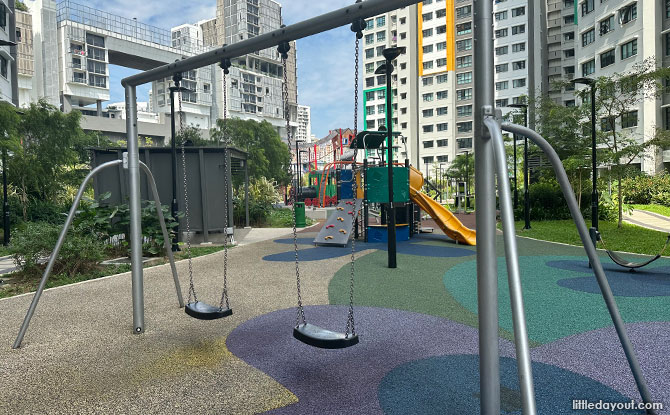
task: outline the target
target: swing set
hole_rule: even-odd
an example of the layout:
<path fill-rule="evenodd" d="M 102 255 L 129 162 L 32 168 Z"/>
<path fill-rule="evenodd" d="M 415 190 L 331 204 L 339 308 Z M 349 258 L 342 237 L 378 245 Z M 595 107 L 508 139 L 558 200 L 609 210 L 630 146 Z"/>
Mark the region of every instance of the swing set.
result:
<path fill-rule="evenodd" d="M 496 245 L 496 175 L 497 179 L 512 313 L 518 373 L 523 413 L 529 415 L 537 414 L 519 265 L 506 154 L 502 130 L 530 138 L 544 152 L 552 165 L 571 213 L 643 402 L 653 402 L 598 255 L 593 245 L 561 161 L 553 148 L 536 132 L 528 128 L 501 121 L 502 113 L 494 108 L 493 1 L 474 0 L 474 22 L 475 86 L 475 151 L 477 155 L 475 169 L 477 208 L 477 267 L 481 414 L 500 415 L 500 368 L 498 302 L 498 279 Z M 144 332 L 144 301 L 140 204 L 140 170 L 147 172 L 154 191 L 155 185 L 148 169 L 139 159 L 138 146 L 136 86 L 208 65 L 220 64 L 226 77 L 232 58 L 277 46 L 284 66 L 283 102 L 289 148 L 292 152 L 286 63 L 290 47 L 289 42 L 346 25 L 356 34 L 354 117 L 354 128 L 357 128 L 359 46 L 366 24 L 365 19 L 397 9 L 417 4 L 421 0 L 357 0 L 355 4 L 314 18 L 195 56 L 134 75 L 121 80 L 126 92 L 127 157 L 100 166 L 90 172 L 81 186 L 14 344 L 14 349 L 20 346 L 87 183 L 101 168 L 122 164 L 128 171 L 130 202 L 130 230 L 133 319 L 134 333 Z M 352 240 L 349 309 L 344 332 L 331 331 L 307 322 L 301 294 L 301 280 L 297 234 L 294 220 L 293 235 L 297 297 L 296 322 L 293 329 L 293 337 L 311 346 L 329 349 L 347 348 L 360 342 L 355 326 L 353 301 L 355 270 L 355 239 Z M 191 317 L 204 320 L 220 319 L 232 314 L 228 297 L 227 277 L 228 259 L 227 242 L 224 249 L 223 292 L 218 306 L 199 301 L 194 284 L 190 245 L 188 198 L 186 197 L 187 252 L 189 272 L 189 297 L 184 311 Z M 158 197 L 153 191 L 180 306 L 184 305 Z M 184 175 L 184 190 L 187 195 L 187 179 Z M 356 154 L 351 167 L 356 172 Z M 182 143 L 182 164 L 185 151 Z"/>

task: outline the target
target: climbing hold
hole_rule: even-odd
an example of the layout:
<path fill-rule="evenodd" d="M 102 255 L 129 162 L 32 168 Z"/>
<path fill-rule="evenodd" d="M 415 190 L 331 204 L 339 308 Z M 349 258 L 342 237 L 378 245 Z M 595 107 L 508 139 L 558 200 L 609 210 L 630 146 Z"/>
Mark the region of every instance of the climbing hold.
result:
<path fill-rule="evenodd" d="M 343 234 L 344 234 L 348 233 L 343 229 L 340 229 L 339 232 Z"/>
<path fill-rule="evenodd" d="M 337 207 L 337 210 L 342 211 L 345 209 L 342 207 Z"/>
<path fill-rule="evenodd" d="M 354 214 L 353 211 L 349 211 L 348 214 L 353 215 Z"/>
<path fill-rule="evenodd" d="M 335 226 L 331 224 L 331 225 L 326 226 L 326 229 L 329 229 L 334 227 Z"/>
<path fill-rule="evenodd" d="M 342 222 L 345 220 L 341 217 L 338 217 L 337 220 Z"/>
<path fill-rule="evenodd" d="M 349 205 L 353 205 L 354 203 L 350 201 L 347 201 L 346 204 Z"/>
<path fill-rule="evenodd" d="M 323 239 L 328 240 L 333 239 L 333 236 L 327 236 Z"/>

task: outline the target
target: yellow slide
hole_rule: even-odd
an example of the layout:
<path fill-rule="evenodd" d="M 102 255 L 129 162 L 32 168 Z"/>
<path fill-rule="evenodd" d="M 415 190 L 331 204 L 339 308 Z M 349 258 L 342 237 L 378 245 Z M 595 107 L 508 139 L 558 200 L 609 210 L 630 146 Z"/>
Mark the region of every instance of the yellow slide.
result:
<path fill-rule="evenodd" d="M 424 181 L 422 173 L 413 167 L 410 167 L 410 199 L 433 218 L 447 236 L 461 243 L 469 245 L 476 245 L 476 232 L 466 227 L 446 208 L 425 194 L 420 191 Z"/>

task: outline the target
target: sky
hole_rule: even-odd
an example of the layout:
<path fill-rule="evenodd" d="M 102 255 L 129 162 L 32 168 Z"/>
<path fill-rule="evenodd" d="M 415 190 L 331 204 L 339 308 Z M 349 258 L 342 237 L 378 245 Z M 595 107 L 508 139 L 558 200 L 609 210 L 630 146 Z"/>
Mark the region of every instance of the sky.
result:
<path fill-rule="evenodd" d="M 317 139 L 326 136 L 331 129 L 353 127 L 354 87 L 354 48 L 355 36 L 347 26 L 297 41 L 298 88 L 298 104 L 311 106 L 312 122 L 312 134 L 316 135 Z M 136 18 L 141 22 L 168 29 L 186 23 L 191 23 L 215 17 L 216 0 L 190 0 L 186 2 L 173 0 L 73 0 L 104 11 L 129 18 Z M 280 0 L 285 24 L 289 25 L 354 3 L 354 0 Z M 124 102 L 124 93 L 120 83 L 121 79 L 138 71 L 110 64 L 110 102 Z M 138 87 L 138 101 L 148 101 L 149 86 Z M 363 124 L 361 94 L 359 108 L 359 127 Z"/>

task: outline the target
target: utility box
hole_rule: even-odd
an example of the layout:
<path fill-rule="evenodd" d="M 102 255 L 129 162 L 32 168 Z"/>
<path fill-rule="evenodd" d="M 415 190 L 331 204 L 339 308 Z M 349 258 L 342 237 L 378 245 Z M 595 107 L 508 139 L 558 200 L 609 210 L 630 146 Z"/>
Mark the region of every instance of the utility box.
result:
<path fill-rule="evenodd" d="M 225 217 L 226 191 L 228 194 L 228 209 L 229 227 L 233 227 L 232 171 L 244 171 L 247 164 L 247 153 L 233 148 L 228 149 L 220 147 L 185 147 L 190 220 L 190 228 L 198 242 L 223 242 L 224 232 L 227 226 Z M 148 166 L 154 176 L 162 205 L 172 206 L 172 182 L 176 181 L 178 211 L 185 212 L 183 167 L 180 148 L 177 152 L 177 173 L 175 178 L 172 177 L 172 160 L 171 149 L 167 147 L 146 147 L 139 150 L 140 160 Z M 93 181 L 95 198 L 109 191 L 112 196 L 104 202 L 114 205 L 128 202 L 128 172 L 120 165 L 116 168 L 106 169 L 97 174 Z M 111 160 L 122 159 L 125 148 L 92 148 L 92 169 Z M 140 188 L 142 200 L 153 200 L 151 194 L 146 175 L 141 172 Z M 179 235 L 186 231 L 186 219 L 182 218 L 179 224 Z M 226 175 L 228 185 L 226 190 Z"/>

